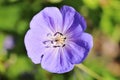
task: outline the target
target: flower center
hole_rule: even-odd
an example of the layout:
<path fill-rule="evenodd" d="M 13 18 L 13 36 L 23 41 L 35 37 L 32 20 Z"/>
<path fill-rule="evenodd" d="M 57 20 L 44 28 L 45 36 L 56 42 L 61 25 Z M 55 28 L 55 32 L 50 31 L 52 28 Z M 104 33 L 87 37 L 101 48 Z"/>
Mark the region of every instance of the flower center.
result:
<path fill-rule="evenodd" d="M 55 47 L 53 48 L 60 47 L 64 47 L 65 46 L 65 42 L 66 38 L 62 33 L 58 32 L 57 31 L 54 35 L 48 34 L 47 33 L 48 40 L 47 40 L 43 42 L 45 45 L 45 47 L 49 48 L 50 47 Z"/>

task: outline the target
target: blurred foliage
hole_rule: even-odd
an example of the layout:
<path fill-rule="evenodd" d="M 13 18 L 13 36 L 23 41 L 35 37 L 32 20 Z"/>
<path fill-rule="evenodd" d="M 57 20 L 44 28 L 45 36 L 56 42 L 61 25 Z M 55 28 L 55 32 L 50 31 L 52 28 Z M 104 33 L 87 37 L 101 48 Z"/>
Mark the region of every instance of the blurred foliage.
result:
<path fill-rule="evenodd" d="M 0 0 L 0 80 L 120 80 L 120 0 L 69 0 Z M 34 65 L 28 57 L 24 46 L 24 36 L 26 32 L 29 28 L 29 23 L 33 16 L 45 7 L 50 6 L 55 6 L 60 8 L 60 7 L 64 5 L 68 5 L 73 7 L 78 11 L 84 16 L 87 22 L 87 27 L 88 25 L 87 32 L 88 32 L 92 34 L 94 38 L 94 46 L 87 58 L 84 62 L 83 61 L 84 66 L 75 67 L 74 70 L 68 73 L 62 74 L 53 74 L 46 71 L 41 68 L 40 65 Z M 6 38 L 11 35 L 15 43 L 13 43 L 9 40 L 6 45 L 9 46 L 9 44 L 15 46 L 12 48 L 7 48 L 5 45 Z"/>

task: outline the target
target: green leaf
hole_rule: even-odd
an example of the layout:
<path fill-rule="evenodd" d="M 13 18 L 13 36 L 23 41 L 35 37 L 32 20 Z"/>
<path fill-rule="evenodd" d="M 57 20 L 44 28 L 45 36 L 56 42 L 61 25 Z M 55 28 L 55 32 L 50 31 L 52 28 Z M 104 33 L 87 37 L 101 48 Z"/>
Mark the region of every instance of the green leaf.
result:
<path fill-rule="evenodd" d="M 21 20 L 18 24 L 17 28 L 16 29 L 17 33 L 19 34 L 23 34 L 26 30 L 28 26 L 28 22 L 23 20 Z"/>
<path fill-rule="evenodd" d="M 3 73 L 4 74 L 6 70 L 5 71 L 5 67 L 3 63 L 1 61 L 0 64 L 0 73 Z"/>
<path fill-rule="evenodd" d="M 88 7 L 92 9 L 96 9 L 98 7 L 99 1 L 100 0 L 93 0 L 95 1 L 91 0 L 83 0 L 84 4 Z"/>
<path fill-rule="evenodd" d="M 32 65 L 28 58 L 27 58 L 23 56 L 17 56 L 14 54 L 15 55 L 11 55 L 11 59 L 10 59 L 9 63 L 11 63 L 11 64 L 8 70 L 7 74 L 10 78 L 14 78 L 18 76 L 20 74 L 24 72 L 29 71 L 32 69 Z M 11 77 L 11 75 L 12 75 L 12 76 Z"/>
<path fill-rule="evenodd" d="M 19 15 L 20 11 L 19 13 L 20 9 L 19 6 L 15 5 L 13 6 L 4 6 L 0 7 L 0 29 L 2 29 L 7 30 L 5 29 L 10 30 L 14 30 L 16 26 L 17 21 L 19 18 L 20 13 Z"/>
<path fill-rule="evenodd" d="M 111 21 L 109 16 L 106 15 L 108 14 L 103 14 L 100 24 L 100 27 L 103 32 L 109 35 L 111 35 L 113 31 L 113 25 Z"/>

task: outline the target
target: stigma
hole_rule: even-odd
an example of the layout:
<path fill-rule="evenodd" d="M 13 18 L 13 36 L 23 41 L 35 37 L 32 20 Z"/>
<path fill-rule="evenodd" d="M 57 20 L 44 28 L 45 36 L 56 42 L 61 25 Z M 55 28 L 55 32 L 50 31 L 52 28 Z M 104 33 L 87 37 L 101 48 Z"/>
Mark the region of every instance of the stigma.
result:
<path fill-rule="evenodd" d="M 64 47 L 65 46 L 66 38 L 62 33 L 58 32 L 57 31 L 54 35 L 50 34 L 47 34 L 48 40 L 46 40 L 42 43 L 44 43 L 46 48 L 50 48 L 51 47 L 55 48 L 60 47 Z"/>

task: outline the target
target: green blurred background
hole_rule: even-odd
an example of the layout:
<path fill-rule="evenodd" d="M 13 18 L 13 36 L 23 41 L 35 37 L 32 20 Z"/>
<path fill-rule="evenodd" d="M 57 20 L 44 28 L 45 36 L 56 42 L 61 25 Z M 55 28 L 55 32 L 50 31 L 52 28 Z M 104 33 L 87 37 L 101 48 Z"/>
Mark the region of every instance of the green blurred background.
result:
<path fill-rule="evenodd" d="M 0 80 L 120 80 L 120 0 L 0 0 Z M 63 74 L 53 74 L 43 70 L 39 64 L 37 65 L 33 64 L 27 55 L 24 44 L 24 36 L 26 32 L 29 28 L 29 23 L 33 16 L 37 13 L 42 9 L 49 6 L 55 6 L 59 8 L 64 5 L 68 5 L 73 7 L 84 16 L 87 22 L 87 28 L 86 32 L 88 32 L 92 34 L 94 39 L 94 46 L 90 53 L 84 62 L 82 64 L 84 65 L 78 65 L 78 67 L 75 67 L 71 72 Z"/>

